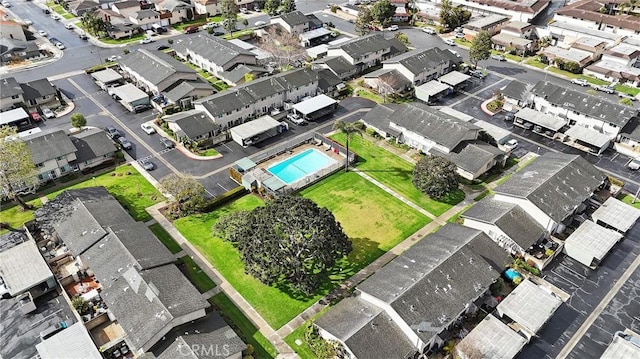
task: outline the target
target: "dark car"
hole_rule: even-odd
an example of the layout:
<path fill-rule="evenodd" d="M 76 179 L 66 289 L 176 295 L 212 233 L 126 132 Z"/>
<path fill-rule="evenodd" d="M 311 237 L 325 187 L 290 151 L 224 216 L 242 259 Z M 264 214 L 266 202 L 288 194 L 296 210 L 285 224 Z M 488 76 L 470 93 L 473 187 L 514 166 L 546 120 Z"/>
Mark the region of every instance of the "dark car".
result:
<path fill-rule="evenodd" d="M 132 145 L 130 141 L 124 137 L 118 137 L 117 141 L 123 149 L 128 150 L 132 149 Z"/>
<path fill-rule="evenodd" d="M 136 105 L 133 109 L 135 113 L 140 113 L 148 110 L 152 108 L 152 106 L 147 104 L 143 104 L 141 105 Z"/>
<path fill-rule="evenodd" d="M 507 112 L 504 118 L 505 121 L 513 121 L 515 117 L 515 113 L 511 112 Z"/>
<path fill-rule="evenodd" d="M 50 37 L 49 40 L 51 43 L 55 45 L 56 44 L 60 42 L 60 40 L 58 40 L 58 39 L 54 37 Z"/>
<path fill-rule="evenodd" d="M 158 46 L 157 49 L 159 51 L 166 50 L 170 48 L 169 46 L 165 45 L 160 45 L 162 46 Z"/>
<path fill-rule="evenodd" d="M 165 137 L 160 136 L 159 139 L 166 149 L 170 149 L 175 147 L 175 143 L 171 140 Z"/>
<path fill-rule="evenodd" d="M 198 27 L 196 26 L 190 26 L 186 28 L 184 32 L 187 34 L 189 34 L 194 33 L 198 31 Z"/>
<path fill-rule="evenodd" d="M 109 138 L 116 139 L 121 136 L 120 132 L 115 128 L 111 126 L 107 126 L 104 130 Z"/>
<path fill-rule="evenodd" d="M 88 40 L 88 36 L 87 35 L 83 33 L 84 34 L 79 34 L 79 38 L 83 40 Z"/>

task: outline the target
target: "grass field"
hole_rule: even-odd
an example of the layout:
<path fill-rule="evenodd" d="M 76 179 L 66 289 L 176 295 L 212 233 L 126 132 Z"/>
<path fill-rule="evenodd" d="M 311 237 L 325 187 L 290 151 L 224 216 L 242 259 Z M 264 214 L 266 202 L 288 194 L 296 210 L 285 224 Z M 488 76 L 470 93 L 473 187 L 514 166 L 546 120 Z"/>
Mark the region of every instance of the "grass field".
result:
<path fill-rule="evenodd" d="M 135 35 L 134 35 L 130 38 L 113 39 L 111 38 L 100 38 L 99 41 L 100 41 L 107 44 L 124 44 L 129 43 L 136 42 L 143 39 L 147 37 L 145 33 L 139 33 Z"/>
<path fill-rule="evenodd" d="M 178 243 L 171 236 L 160 224 L 156 223 L 149 226 L 149 228 L 155 235 L 167 248 L 170 252 L 174 254 L 180 252 L 182 249 Z"/>
<path fill-rule="evenodd" d="M 128 211 L 136 221 L 146 221 L 151 219 L 151 216 L 146 212 L 146 208 L 163 200 L 164 198 L 158 190 L 152 185 L 133 167 L 129 165 L 124 165 L 118 167 L 114 170 L 79 183 L 51 193 L 47 195 L 48 199 L 52 199 L 65 190 L 98 186 L 104 186 Z"/>
<path fill-rule="evenodd" d="M 357 153 L 359 158 L 357 165 L 357 169 L 363 171 L 373 178 L 382 183 L 409 200 L 436 216 L 439 216 L 464 199 L 464 193 L 461 189 L 456 191 L 443 201 L 437 201 L 426 196 L 415 187 L 412 182 L 412 173 L 414 165 L 390 152 L 359 136 L 354 136 L 350 142 L 350 149 Z M 345 136 L 341 132 L 331 137 L 339 143 L 345 143 Z"/>
<path fill-rule="evenodd" d="M 317 358 L 309 346 L 305 338 L 305 328 L 309 322 L 308 320 L 300 326 L 290 334 L 284 338 L 285 342 L 299 355 L 301 359 L 313 359 Z M 321 316 L 328 311 L 332 307 L 328 306 L 312 317 L 309 321 L 313 321 Z M 298 345 L 295 340 L 298 340 L 302 342 L 302 344 Z"/>
<path fill-rule="evenodd" d="M 35 209 L 40 208 L 42 204 L 41 200 L 38 198 L 26 203 L 34 207 L 34 210 L 28 210 L 24 211 L 19 205 L 15 205 L 11 207 L 6 208 L 2 208 L 0 212 L 0 221 L 4 223 L 8 224 L 11 229 L 21 229 L 22 225 L 28 221 L 33 219 L 33 213 Z M 0 234 L 3 234 L 9 231 L 8 229 L 0 229 Z"/>
<path fill-rule="evenodd" d="M 636 200 L 635 203 L 632 203 L 634 198 L 634 196 L 630 194 L 623 194 L 620 196 L 618 196 L 618 199 L 622 200 L 621 201 L 634 207 L 640 209 L 640 199 Z"/>
<path fill-rule="evenodd" d="M 184 265 L 184 268 L 186 272 L 186 275 L 194 286 L 202 293 L 204 293 L 212 289 L 216 286 L 215 282 L 197 265 L 191 257 L 187 255 L 180 258 Z"/>
<path fill-rule="evenodd" d="M 219 293 L 208 300 L 218 311 L 223 317 L 227 323 L 233 327 L 244 342 L 253 345 L 255 352 L 252 356 L 257 359 L 270 358 L 276 357 L 277 351 L 269 341 L 258 330 L 252 323 L 234 304 L 224 293 Z"/>

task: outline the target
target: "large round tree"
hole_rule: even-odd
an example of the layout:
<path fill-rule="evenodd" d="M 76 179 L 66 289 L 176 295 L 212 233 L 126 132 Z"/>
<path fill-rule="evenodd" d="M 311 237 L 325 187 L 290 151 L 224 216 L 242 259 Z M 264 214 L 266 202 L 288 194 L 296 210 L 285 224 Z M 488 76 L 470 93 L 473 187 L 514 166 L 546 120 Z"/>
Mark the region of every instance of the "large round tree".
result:
<path fill-rule="evenodd" d="M 458 188 L 459 180 L 456 172 L 457 168 L 455 164 L 445 158 L 437 156 L 424 156 L 415 166 L 413 172 L 413 177 L 412 182 L 418 189 L 427 195 L 435 199 L 441 199 L 453 191 Z"/>
<path fill-rule="evenodd" d="M 270 201 L 265 206 L 249 211 L 236 212 L 220 219 L 213 228 L 214 234 L 233 243 L 240 252 L 245 266 L 245 271 L 268 285 L 285 284 L 298 294 L 311 295 L 317 290 L 337 260 L 348 254 L 352 250 L 351 243 L 332 213 L 325 208 L 320 208 L 311 200 L 295 196 L 283 196 Z"/>

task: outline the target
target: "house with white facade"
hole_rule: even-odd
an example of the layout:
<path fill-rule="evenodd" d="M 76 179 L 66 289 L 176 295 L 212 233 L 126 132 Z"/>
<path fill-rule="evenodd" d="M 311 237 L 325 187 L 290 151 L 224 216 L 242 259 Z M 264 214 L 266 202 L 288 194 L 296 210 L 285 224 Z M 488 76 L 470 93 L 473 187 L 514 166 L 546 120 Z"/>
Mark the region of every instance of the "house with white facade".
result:
<path fill-rule="evenodd" d="M 194 6 L 189 1 L 173 0 L 162 0 L 155 3 L 155 10 L 159 13 L 162 20 L 162 25 L 176 24 L 185 21 L 189 21 L 194 19 Z"/>
<path fill-rule="evenodd" d="M 143 29 L 143 30 L 152 29 L 152 25 L 156 24 L 158 25 L 162 25 L 161 19 L 160 17 L 160 13 L 155 10 L 149 9 L 141 10 L 132 12 L 129 16 L 129 19 L 131 23 Z"/>
<path fill-rule="evenodd" d="M 24 92 L 22 88 L 18 82 L 14 77 L 8 77 L 0 80 L 0 111 L 4 111 L 19 107 L 20 104 L 24 102 L 24 98 L 23 96 Z"/>
<path fill-rule="evenodd" d="M 219 13 L 218 0 L 194 0 L 193 2 L 195 11 L 198 15 L 202 15 L 213 16 Z"/>
<path fill-rule="evenodd" d="M 0 38 L 5 39 L 25 41 L 27 40 L 24 30 L 23 26 L 15 21 L 11 20 L 4 20 L 0 22 Z"/>
<path fill-rule="evenodd" d="M 631 14 L 626 13 L 621 6 L 625 2 L 621 1 L 609 1 L 604 3 L 596 0 L 581 0 L 570 3 L 561 8 L 556 11 L 553 20 L 557 22 L 565 23 L 585 28 L 597 30 L 623 36 L 636 36 L 640 35 L 640 18 Z M 640 10 L 636 7 L 636 15 Z M 603 7 L 605 11 L 602 11 Z"/>
<path fill-rule="evenodd" d="M 29 111 L 34 111 L 42 107 L 49 107 L 54 108 L 60 105 L 60 101 L 58 97 L 58 90 L 48 79 L 45 78 L 23 83 L 20 84 L 23 92 L 22 95 L 25 104 Z"/>
<path fill-rule="evenodd" d="M 76 149 L 76 159 L 72 165 L 74 170 L 84 171 L 103 164 L 113 162 L 117 149 L 114 143 L 107 136 L 103 130 L 95 128 L 87 128 L 80 132 L 75 133 L 70 136 L 72 142 Z"/>
<path fill-rule="evenodd" d="M 381 33 L 374 33 L 363 36 L 335 45 L 330 46 L 327 51 L 327 57 L 341 56 L 350 64 L 357 67 L 357 72 L 361 72 L 364 70 L 379 64 L 383 61 L 394 56 L 407 51 L 407 47 L 396 39 L 386 39 Z"/>
<path fill-rule="evenodd" d="M 531 39 L 535 33 L 535 26 L 529 23 L 521 21 L 509 21 L 501 27 L 500 32 L 506 34 L 527 39 Z"/>
<path fill-rule="evenodd" d="M 474 303 L 486 293 L 489 287 L 500 275 L 510 260 L 507 254 L 481 231 L 459 225 L 448 223 L 438 231 L 426 236 L 356 287 L 356 296 L 344 299 L 314 322 L 323 339 L 336 341 L 343 345 L 347 358 L 413 358 L 418 354 L 424 354 L 445 344 L 444 333 L 462 314 L 475 312 L 479 309 Z"/>
<path fill-rule="evenodd" d="M 226 79 L 228 73 L 234 69 L 239 65 L 257 65 L 257 59 L 255 54 L 233 43 L 216 36 L 205 34 L 195 34 L 173 44 L 173 48 L 178 56 L 184 60 L 188 61 L 222 79 Z"/>
<path fill-rule="evenodd" d="M 462 62 L 460 58 L 456 56 L 450 51 L 435 47 L 428 49 L 415 49 L 391 58 L 382 63 L 383 69 L 396 70 L 411 82 L 413 86 L 417 86 L 435 79 L 453 70 L 457 69 Z"/>
<path fill-rule="evenodd" d="M 223 129 L 227 129 L 259 116 L 269 114 L 272 110 L 284 108 L 285 103 L 294 104 L 309 96 L 315 96 L 318 91 L 318 76 L 315 71 L 307 68 L 303 68 L 282 73 L 274 76 L 258 79 L 245 84 L 194 102 L 195 109 L 206 113 L 212 121 Z"/>
<path fill-rule="evenodd" d="M 304 14 L 300 11 L 294 11 L 289 13 L 285 13 L 271 18 L 270 22 L 272 25 L 276 24 L 289 33 L 293 35 L 300 35 L 304 33 L 322 26 L 322 22 L 318 25 L 316 16 L 309 16 Z"/>
<path fill-rule="evenodd" d="M 77 159 L 77 149 L 67 134 L 62 130 L 54 130 L 52 131 L 44 131 L 22 138 L 25 144 L 29 147 L 36 170 L 38 174 L 38 179 L 43 182 L 61 177 L 69 174 L 73 172 L 73 164 Z"/>
<path fill-rule="evenodd" d="M 456 5 L 460 5 L 473 12 L 484 13 L 492 13 L 505 15 L 516 21 L 529 22 L 539 14 L 546 10 L 551 1 L 549 0 L 519 0 L 515 1 L 503 0 L 453 0 L 452 3 Z M 437 0 L 436 3 L 440 3 L 442 0 Z"/>
<path fill-rule="evenodd" d="M 640 86 L 640 46 L 625 43 L 621 43 L 611 47 L 604 51 L 600 60 L 584 69 L 584 74 L 589 74 L 606 81 L 623 83 L 636 87 Z"/>
<path fill-rule="evenodd" d="M 123 57 L 119 62 L 120 68 L 124 71 L 125 75 L 134 81 L 138 86 L 156 95 L 162 92 L 169 91 L 184 81 L 199 81 L 200 78 L 194 70 L 189 68 L 171 56 L 161 51 L 157 51 L 140 49 Z"/>
<path fill-rule="evenodd" d="M 571 222 L 571 215 L 582 213 L 586 208 L 586 204 L 596 191 L 605 186 L 607 180 L 605 175 L 579 155 L 572 155 L 548 152 L 536 158 L 533 162 L 514 174 L 505 182 L 495 188 L 493 200 L 518 205 L 540 224 L 549 233 L 562 233 Z"/>

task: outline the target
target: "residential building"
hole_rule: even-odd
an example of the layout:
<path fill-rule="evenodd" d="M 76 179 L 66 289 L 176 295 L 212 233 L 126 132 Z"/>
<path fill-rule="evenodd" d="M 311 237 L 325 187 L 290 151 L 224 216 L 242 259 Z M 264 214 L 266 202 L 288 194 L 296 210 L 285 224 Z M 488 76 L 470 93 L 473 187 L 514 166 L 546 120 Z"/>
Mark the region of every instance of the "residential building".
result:
<path fill-rule="evenodd" d="M 255 54 L 235 44 L 221 38 L 207 34 L 197 34 L 176 42 L 173 44 L 173 48 L 178 56 L 184 60 L 188 61 L 222 79 L 225 79 L 228 72 L 233 70 L 239 65 L 257 65 L 257 60 Z"/>
<path fill-rule="evenodd" d="M 505 15 L 516 21 L 529 22 L 539 14 L 546 10 L 551 1 L 549 0 L 521 0 L 517 1 L 501 0 L 454 0 L 453 4 L 461 5 L 474 12 L 483 13 L 492 13 Z M 439 0 L 435 2 L 441 2 Z"/>
<path fill-rule="evenodd" d="M 24 101 L 24 91 L 20 85 L 14 77 L 8 77 L 0 80 L 0 111 L 4 111 L 15 108 L 19 107 Z"/>
<path fill-rule="evenodd" d="M 56 359 L 65 358 L 102 359 L 102 357 L 95 345 L 86 328 L 82 323 L 78 322 L 70 326 L 58 333 L 36 345 L 36 348 L 40 359 Z"/>
<path fill-rule="evenodd" d="M 528 39 L 532 39 L 535 34 L 536 34 L 535 30 L 535 26 L 529 23 L 521 21 L 510 21 L 505 24 L 501 27 L 500 33 L 523 38 Z"/>
<path fill-rule="evenodd" d="M 356 38 L 340 44 L 330 46 L 327 51 L 327 57 L 341 56 L 350 64 L 357 67 L 356 73 L 358 73 L 377 65 L 383 61 L 394 56 L 407 51 L 407 47 L 396 39 L 386 39 L 380 32 L 371 34 Z"/>
<path fill-rule="evenodd" d="M 162 92 L 169 91 L 178 85 L 183 81 L 198 81 L 199 77 L 196 72 L 175 59 L 171 56 L 160 51 L 153 51 L 144 49 L 140 49 L 122 58 L 119 63 L 120 67 L 125 73 L 125 75 L 132 79 L 138 86 L 156 95 Z"/>
<path fill-rule="evenodd" d="M 226 325 L 209 333 L 199 333 L 180 336 L 176 338 L 174 342 L 157 357 L 157 359 L 206 359 L 214 357 L 225 359 L 242 359 L 242 352 L 248 347 L 230 327 Z"/>
<path fill-rule="evenodd" d="M 522 108 L 527 107 L 533 102 L 533 95 L 532 90 L 534 85 L 524 83 L 517 80 L 512 80 L 504 88 L 500 89 L 500 93 L 504 96 L 504 104 L 503 108 L 508 111 L 514 111 Z"/>
<path fill-rule="evenodd" d="M 576 49 L 583 50 L 589 52 L 593 54 L 593 60 L 599 60 L 602 54 L 609 45 L 607 42 L 601 39 L 587 37 L 583 37 L 576 40 L 571 46 L 571 48 Z"/>
<path fill-rule="evenodd" d="M 570 62 L 577 63 L 581 69 L 594 61 L 594 54 L 591 52 L 583 50 L 576 48 L 570 48 L 566 49 L 555 46 L 550 46 L 543 49 L 542 52 L 549 60 L 553 64 L 557 66 Z"/>
<path fill-rule="evenodd" d="M 12 20 L 2 20 L 0 23 L 0 38 L 5 39 L 16 40 L 27 41 L 27 38 L 24 32 L 22 25 Z"/>
<path fill-rule="evenodd" d="M 622 83 L 633 86 L 640 86 L 640 46 L 633 45 L 624 43 L 620 43 L 607 49 L 603 54 L 602 58 L 597 62 L 585 68 L 584 73 L 589 74 L 606 81 Z"/>
<path fill-rule="evenodd" d="M 638 114 L 638 110 L 632 107 L 621 105 L 586 93 L 545 81 L 539 81 L 532 89 L 534 108 L 539 111 L 562 119 L 566 125 L 572 126 L 576 125 L 591 129 L 607 136 L 613 140 L 619 135 L 623 127 L 634 117 Z"/>
<path fill-rule="evenodd" d="M 530 52 L 534 49 L 534 45 L 533 41 L 528 39 L 502 32 L 495 35 L 491 38 L 493 45 L 494 49 L 501 51 L 512 51 L 517 54 L 526 54 Z"/>
<path fill-rule="evenodd" d="M 428 49 L 418 49 L 407 52 L 391 58 L 383 62 L 383 69 L 389 69 L 396 70 L 411 82 L 414 86 L 418 86 L 422 84 L 437 78 L 457 68 L 463 61 L 450 51 L 435 47 Z"/>
<path fill-rule="evenodd" d="M 402 96 L 411 94 L 413 87 L 411 81 L 401 74 L 398 70 L 382 68 L 378 70 L 368 73 L 363 76 L 363 83 L 370 88 L 382 96 L 398 95 Z"/>
<path fill-rule="evenodd" d="M 318 76 L 316 72 L 307 68 L 303 68 L 282 73 L 274 76 L 258 79 L 245 84 L 194 102 L 195 109 L 206 113 L 214 123 L 219 124 L 223 130 L 240 124 L 249 119 L 268 114 L 271 110 L 284 108 L 285 103 L 297 103 L 303 98 L 316 95 L 318 90 Z"/>
<path fill-rule="evenodd" d="M 43 131 L 39 133 L 25 137 L 22 139 L 29 148 L 32 158 L 34 164 L 38 173 L 38 179 L 43 182 L 67 175 L 73 172 L 73 163 L 77 158 L 76 154 L 77 149 L 73 144 L 71 140 L 63 130 L 55 130 L 51 131 Z"/>
<path fill-rule="evenodd" d="M 135 12 L 143 9 L 142 4 L 146 3 L 135 0 L 127 0 L 115 2 L 111 5 L 110 9 L 116 13 L 126 18 L 128 18 Z M 153 6 L 146 6 L 143 8 L 148 9 Z"/>
<path fill-rule="evenodd" d="M 317 71 L 318 77 L 318 92 L 334 98 L 339 96 L 344 93 L 347 89 L 347 87 L 341 79 L 334 73 L 328 69 L 321 69 Z"/>
<path fill-rule="evenodd" d="M 612 1 L 604 3 L 593 0 L 579 0 L 571 3 L 559 9 L 555 12 L 554 19 L 557 22 L 562 22 L 578 26 L 626 36 L 637 36 L 640 32 L 640 19 L 632 14 L 625 14 L 622 7 L 623 1 Z M 605 12 L 600 11 L 604 8 Z"/>
<path fill-rule="evenodd" d="M 44 78 L 39 80 L 32 81 L 20 84 L 23 92 L 22 97 L 23 95 L 24 102 L 29 110 L 35 110 L 42 107 L 57 107 L 61 104 L 58 98 L 58 91 L 48 79 Z"/>
<path fill-rule="evenodd" d="M 312 69 L 316 70 L 325 69 L 332 71 L 335 75 L 344 80 L 353 77 L 358 74 L 358 68 L 349 62 L 344 57 L 340 56 L 332 56 L 330 57 L 324 57 L 312 63 Z"/>
<path fill-rule="evenodd" d="M 154 2 L 156 11 L 160 14 L 160 19 L 162 19 L 161 25 L 168 25 L 180 23 L 180 22 L 193 20 L 194 16 L 194 6 L 188 0 L 187 2 L 179 0 L 162 0 Z"/>
<path fill-rule="evenodd" d="M 13 61 L 17 61 L 28 60 L 36 58 L 40 58 L 45 56 L 40 50 L 36 42 L 34 41 L 26 41 L 3 38 L 0 38 L 0 64 L 6 64 Z"/>
<path fill-rule="evenodd" d="M 337 341 L 344 346 L 347 358 L 412 358 L 417 353 L 423 354 L 444 344 L 443 334 L 462 314 L 476 312 L 476 302 L 483 297 L 488 288 L 498 277 L 510 260 L 507 254 L 480 231 L 454 224 L 448 223 L 438 231 L 426 236 L 356 287 L 356 296 L 345 299 L 332 308 L 314 322 L 323 338 Z"/>
<path fill-rule="evenodd" d="M 143 10 L 139 10 L 132 13 L 129 17 L 129 21 L 135 25 L 143 29 L 144 30 L 151 29 L 153 24 L 162 25 L 161 19 L 160 17 L 160 13 L 154 10 L 150 9 Z"/>
<path fill-rule="evenodd" d="M 220 132 L 220 126 L 215 123 L 203 112 L 195 110 L 190 110 L 171 115 L 162 118 L 167 123 L 170 129 L 175 133 L 177 138 L 180 142 L 193 141 L 199 142 L 210 138 L 216 135 Z"/>
<path fill-rule="evenodd" d="M 100 8 L 100 2 L 93 0 L 77 0 L 69 2 L 67 9 L 69 12 L 78 17 L 80 17 L 86 13 L 93 11 Z"/>
<path fill-rule="evenodd" d="M 607 42 L 610 47 L 623 40 L 626 36 L 587 27 L 579 24 L 556 21 L 552 21 L 548 26 L 551 38 L 559 44 L 563 46 L 569 46 L 578 39 L 586 36 L 592 38 L 601 40 Z"/>
<path fill-rule="evenodd" d="M 195 0 L 193 1 L 195 11 L 198 15 L 202 15 L 206 14 L 207 16 L 211 16 L 215 15 L 219 13 L 218 0 Z"/>
<path fill-rule="evenodd" d="M 491 14 L 486 16 L 478 16 L 474 17 L 466 24 L 464 26 L 468 33 L 474 35 L 481 31 L 487 31 L 491 36 L 499 32 L 505 23 L 509 22 L 509 17 L 502 15 L 495 14 Z"/>
<path fill-rule="evenodd" d="M 240 64 L 232 70 L 225 73 L 223 78 L 220 78 L 228 84 L 232 86 L 237 86 L 256 79 L 267 75 L 269 71 L 263 67 L 259 66 L 250 65 L 246 65 Z"/>
<path fill-rule="evenodd" d="M 103 130 L 95 128 L 87 128 L 80 132 L 74 133 L 69 136 L 76 149 L 76 159 L 72 167 L 76 170 L 84 171 L 103 164 L 113 162 L 117 149 L 114 144 L 107 136 Z"/>
<path fill-rule="evenodd" d="M 164 93 L 164 97 L 169 101 L 169 103 L 177 105 L 183 108 L 188 108 L 192 107 L 192 102 L 197 99 L 212 95 L 216 92 L 209 83 L 204 81 L 184 81 L 169 91 Z"/>
<path fill-rule="evenodd" d="M 319 27 L 316 20 L 315 16 L 306 15 L 299 11 L 293 11 L 293 12 L 281 14 L 281 15 L 271 18 L 270 23 L 279 25 L 283 29 L 289 33 L 296 36 L 308 31 L 313 30 L 317 28 L 322 27 L 322 23 L 320 21 Z"/>
<path fill-rule="evenodd" d="M 587 202 L 595 192 L 605 186 L 607 181 L 605 175 L 580 156 L 557 153 L 546 153 L 536 159 L 524 169 L 515 173 L 505 182 L 496 187 L 494 200 L 517 204 L 541 225 L 549 233 L 562 233 L 570 223 L 572 215 L 583 212 Z"/>

